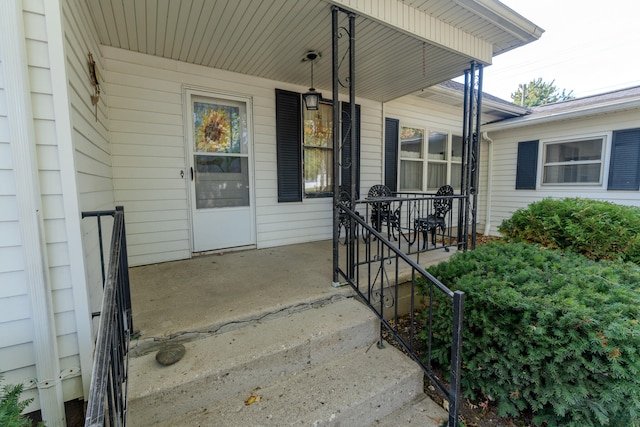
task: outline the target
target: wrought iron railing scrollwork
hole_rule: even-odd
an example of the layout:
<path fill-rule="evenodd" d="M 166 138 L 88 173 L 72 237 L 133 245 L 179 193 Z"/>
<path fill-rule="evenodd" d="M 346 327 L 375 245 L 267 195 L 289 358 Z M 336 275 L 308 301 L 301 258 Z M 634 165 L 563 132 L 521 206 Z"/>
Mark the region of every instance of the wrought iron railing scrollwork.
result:
<path fill-rule="evenodd" d="M 127 412 L 128 357 L 129 340 L 133 330 L 125 230 L 124 209 L 119 205 L 114 211 L 82 212 L 82 218 L 97 217 L 103 272 L 103 299 L 99 315 L 100 319 L 96 342 L 89 395 L 85 420 L 85 427 L 106 426 L 126 426 Z M 104 263 L 101 218 L 105 216 L 112 216 L 114 220 L 111 239 L 111 244 L 106 275 L 104 271 Z"/>
<path fill-rule="evenodd" d="M 419 263 L 420 254 L 429 251 L 458 245 L 457 239 L 453 237 L 454 229 L 451 224 L 454 215 L 449 211 L 447 219 L 449 226 L 437 245 L 433 245 L 431 239 L 424 243 L 423 233 L 416 229 L 417 219 L 429 217 L 436 196 L 404 193 L 377 202 L 373 200 L 360 200 L 355 205 L 355 210 L 350 210 L 348 202 L 337 205 L 343 227 L 339 249 L 339 264 L 337 274 L 343 282 L 347 282 L 370 309 L 376 314 L 380 322 L 379 346 L 383 345 L 383 329 L 387 330 L 390 335 L 423 370 L 425 374 L 448 402 L 449 419 L 448 427 L 457 427 L 460 404 L 460 380 L 464 292 L 452 291 L 425 270 Z M 451 322 L 452 326 L 449 383 L 438 377 L 432 364 L 433 340 L 433 319 L 436 298 L 449 304 L 452 313 Z M 429 295 L 423 307 L 426 319 L 421 326 L 422 336 L 427 338 L 418 343 L 416 339 L 417 281 L 420 277 Z M 400 313 L 399 309 L 400 285 L 409 287 L 404 296 L 409 295 L 409 330 L 399 326 Z M 374 224 L 376 203 L 388 203 L 394 220 Z M 465 202 L 465 196 L 452 196 L 453 201 L 457 201 L 458 209 L 462 209 Z M 351 229 L 348 224 L 355 224 Z"/>

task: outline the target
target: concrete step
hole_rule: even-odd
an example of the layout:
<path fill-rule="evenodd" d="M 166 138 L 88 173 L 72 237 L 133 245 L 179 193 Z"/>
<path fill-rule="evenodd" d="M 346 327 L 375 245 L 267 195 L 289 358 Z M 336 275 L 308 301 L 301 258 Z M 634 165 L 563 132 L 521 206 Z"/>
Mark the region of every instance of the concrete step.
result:
<path fill-rule="evenodd" d="M 384 425 L 403 425 L 392 420 L 415 420 L 416 425 L 433 426 L 426 421 L 446 419 L 446 413 L 434 404 L 434 408 L 416 405 L 427 397 L 422 393 L 423 373 L 419 367 L 388 343 L 384 349 L 377 349 L 378 321 L 368 308 L 354 299 L 346 299 L 320 307 L 254 324 L 187 343 L 185 357 L 172 366 L 162 366 L 155 361 L 155 353 L 131 358 L 129 368 L 128 424 L 132 426 L 243 426 L 329 425 L 370 426 L 386 420 Z M 256 401 L 248 405 L 244 404 L 253 394 Z"/>
<path fill-rule="evenodd" d="M 376 421 L 375 426 L 380 427 L 414 426 L 425 427 L 440 427 L 446 424 L 448 417 L 448 413 L 440 406 L 422 392 L 414 401 L 408 403 L 382 418 Z"/>
<path fill-rule="evenodd" d="M 154 425 L 160 421 L 173 418 L 177 414 L 188 413 L 235 395 L 269 383 L 283 376 L 296 373 L 337 355 L 360 348 L 367 348 L 377 339 L 377 320 L 364 305 L 352 299 L 346 299 L 322 307 L 267 321 L 184 344 L 187 351 L 183 359 L 171 366 L 161 366 L 155 361 L 155 352 L 130 359 L 129 372 L 129 397 L 128 418 L 131 425 Z"/>
<path fill-rule="evenodd" d="M 391 345 L 381 350 L 374 345 L 367 348 L 359 348 L 325 361 L 313 367 L 289 375 L 269 384 L 258 384 L 253 388 L 247 388 L 223 401 L 212 403 L 188 414 L 163 421 L 157 426 L 288 426 L 292 425 L 309 426 L 366 426 L 377 425 L 377 420 L 386 416 L 406 404 L 414 401 L 422 393 L 423 377 L 422 370 Z M 253 395 L 257 400 L 247 406 L 246 402 Z"/>

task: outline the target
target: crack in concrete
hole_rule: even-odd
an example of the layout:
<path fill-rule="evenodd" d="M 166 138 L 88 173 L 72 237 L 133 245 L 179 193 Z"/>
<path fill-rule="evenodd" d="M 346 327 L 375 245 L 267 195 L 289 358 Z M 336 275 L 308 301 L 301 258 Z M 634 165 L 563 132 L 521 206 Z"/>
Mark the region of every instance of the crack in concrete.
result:
<path fill-rule="evenodd" d="M 216 335 L 240 329 L 251 325 L 258 324 L 315 308 L 317 308 L 353 297 L 342 295 L 332 295 L 332 296 L 314 301 L 302 303 L 285 307 L 275 311 L 272 311 L 249 317 L 190 331 L 184 331 L 176 332 L 165 337 L 151 337 L 140 339 L 130 344 L 129 352 L 131 357 L 139 357 L 161 349 L 168 344 L 183 344 Z"/>

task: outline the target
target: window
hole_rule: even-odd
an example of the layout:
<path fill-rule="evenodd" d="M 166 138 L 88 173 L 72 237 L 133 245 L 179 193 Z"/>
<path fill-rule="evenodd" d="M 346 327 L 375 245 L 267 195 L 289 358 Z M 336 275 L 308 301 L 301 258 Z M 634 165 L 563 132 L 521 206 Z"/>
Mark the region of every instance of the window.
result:
<path fill-rule="evenodd" d="M 543 175 L 542 182 L 544 185 L 569 184 L 600 184 L 602 177 L 602 162 L 604 142 L 602 137 L 564 142 L 550 142 L 544 144 L 543 165 Z"/>
<path fill-rule="evenodd" d="M 435 192 L 442 186 L 449 183 L 455 188 L 459 188 L 462 168 L 462 137 L 435 131 L 426 132 L 424 128 L 402 127 L 400 131 L 400 191 L 420 191 Z M 428 135 L 426 141 L 424 135 Z"/>
<path fill-rule="evenodd" d="M 333 174 L 333 139 L 332 135 L 333 125 L 332 114 L 333 112 L 332 105 L 327 103 L 320 103 L 318 110 L 314 111 L 309 111 L 303 108 L 303 139 L 304 191 L 306 196 L 319 196 L 325 194 L 331 194 L 333 186 L 332 178 Z"/>
<path fill-rule="evenodd" d="M 423 158 L 424 130 L 416 128 L 402 127 L 400 135 L 400 190 L 409 191 L 421 191 L 423 187 Z"/>
<path fill-rule="evenodd" d="M 303 106 L 300 93 L 276 89 L 276 133 L 278 202 L 300 202 L 305 197 L 314 197 L 331 196 L 333 187 L 333 111 L 331 103 L 321 103 L 318 111 L 308 111 Z M 356 171 L 356 187 L 359 187 L 360 119 L 360 106 L 356 105 L 356 115 L 353 125 L 349 113 L 349 104 L 341 103 L 342 121 L 341 133 L 344 140 L 341 144 L 342 158 L 341 165 L 342 185 L 350 185 L 350 171 L 353 166 Z M 355 133 L 356 143 L 356 159 L 349 161 L 351 142 L 349 135 L 352 129 Z"/>

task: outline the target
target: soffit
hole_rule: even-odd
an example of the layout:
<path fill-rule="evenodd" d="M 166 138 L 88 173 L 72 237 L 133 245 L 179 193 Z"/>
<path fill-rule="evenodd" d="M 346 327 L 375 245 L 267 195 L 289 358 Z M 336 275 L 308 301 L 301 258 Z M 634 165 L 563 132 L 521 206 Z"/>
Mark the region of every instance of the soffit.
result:
<path fill-rule="evenodd" d="M 101 44 L 166 58 L 304 86 L 310 86 L 310 65 L 301 61 L 306 50 L 317 50 L 323 55 L 315 67 L 315 87 L 326 92 L 331 89 L 331 2 L 321 0 L 86 0 Z M 356 21 L 356 96 L 384 102 L 463 74 L 474 56 L 453 49 L 445 43 L 437 43 L 372 18 L 359 12 Z M 421 14 L 431 11 L 451 21 L 451 25 L 463 27 L 469 36 L 461 43 L 472 48 L 475 40 L 480 45 L 493 42 L 487 37 L 491 35 L 484 20 L 452 0 L 438 0 L 414 5 Z M 414 11 L 408 4 L 412 1 L 384 0 L 384 5 L 395 4 L 402 10 Z M 341 13 L 340 25 L 347 26 L 346 17 Z M 341 67 L 340 75 L 346 77 L 346 67 Z M 477 35 L 468 32 L 477 26 Z M 380 4 L 383 0 L 370 0 Z"/>

